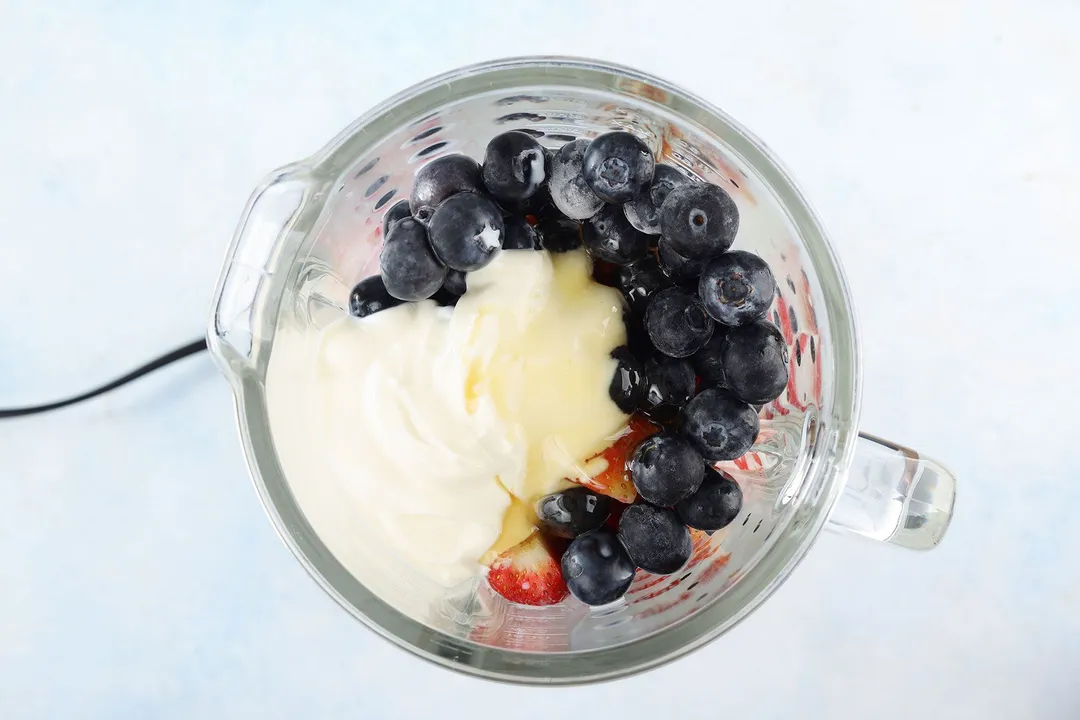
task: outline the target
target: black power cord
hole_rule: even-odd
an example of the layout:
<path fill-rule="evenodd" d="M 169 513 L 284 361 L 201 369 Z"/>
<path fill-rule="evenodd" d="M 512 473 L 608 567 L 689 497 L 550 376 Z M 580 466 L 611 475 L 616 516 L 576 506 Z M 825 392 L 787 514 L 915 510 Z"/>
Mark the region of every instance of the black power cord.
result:
<path fill-rule="evenodd" d="M 47 404 L 8 409 L 0 409 L 0 419 L 5 419 L 32 415 L 62 408 L 88 400 L 120 387 L 156 370 L 187 357 L 198 353 L 207 350 L 207 344 L 205 339 L 201 339 L 176 349 L 149 362 L 127 374 L 105 385 L 76 396 Z"/>

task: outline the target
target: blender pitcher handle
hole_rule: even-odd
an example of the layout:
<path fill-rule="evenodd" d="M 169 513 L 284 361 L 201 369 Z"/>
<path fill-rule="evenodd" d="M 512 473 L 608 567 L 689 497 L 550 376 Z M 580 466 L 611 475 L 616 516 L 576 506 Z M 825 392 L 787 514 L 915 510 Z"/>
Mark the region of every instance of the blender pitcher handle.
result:
<path fill-rule="evenodd" d="M 910 449 L 864 433 L 860 432 L 845 488 L 830 517 L 830 525 L 835 528 L 910 549 L 927 550 L 934 548 L 942 541 L 951 519 L 955 500 L 955 475 L 939 463 Z"/>
<path fill-rule="evenodd" d="M 239 367 L 251 364 L 258 349 L 260 310 L 264 301 L 267 282 L 273 277 L 275 258 L 294 220 L 311 194 L 312 184 L 300 166 L 294 165 L 278 170 L 261 183 L 249 200 L 227 254 L 214 297 L 208 331 L 208 344 L 212 355 L 230 380 L 235 378 Z"/>

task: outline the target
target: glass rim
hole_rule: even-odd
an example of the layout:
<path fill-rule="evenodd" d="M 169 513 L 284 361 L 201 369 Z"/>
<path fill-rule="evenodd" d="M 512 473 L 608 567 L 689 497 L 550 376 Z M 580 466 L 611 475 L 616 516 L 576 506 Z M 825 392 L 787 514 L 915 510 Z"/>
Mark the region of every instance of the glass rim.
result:
<path fill-rule="evenodd" d="M 733 587 L 684 620 L 648 636 L 602 649 L 541 653 L 488 647 L 447 634 L 405 616 L 359 583 L 337 560 L 313 531 L 293 498 L 276 459 L 256 454 L 252 429 L 261 429 L 269 436 L 263 379 L 254 367 L 232 368 L 239 426 L 247 463 L 262 504 L 280 537 L 312 577 L 339 604 L 371 630 L 413 654 L 448 669 L 487 679 L 534 685 L 573 685 L 615 679 L 668 663 L 714 640 L 759 606 L 786 579 L 812 545 L 842 491 L 857 437 L 861 375 L 854 315 L 847 282 L 820 221 L 782 165 L 763 142 L 725 112 L 681 88 L 637 70 L 595 60 L 558 56 L 534 56 L 495 60 L 455 69 L 415 84 L 380 103 L 352 123 L 312 156 L 286 168 L 333 181 L 369 148 L 402 123 L 478 92 L 523 87 L 519 82 L 501 86 L 493 79 L 535 70 L 534 86 L 579 87 L 625 94 L 698 125 L 721 139 L 763 179 L 791 220 L 817 274 L 829 328 L 833 361 L 832 394 L 823 404 L 829 415 L 821 418 L 808 459 L 802 491 L 814 490 L 814 497 L 802 503 L 774 544 Z M 631 80 L 660 93 L 665 103 L 615 84 L 618 80 Z M 452 95 L 445 88 L 450 82 L 466 84 Z M 282 169 L 270 177 L 282 178 Z M 275 472 L 267 473 L 267 461 Z"/>

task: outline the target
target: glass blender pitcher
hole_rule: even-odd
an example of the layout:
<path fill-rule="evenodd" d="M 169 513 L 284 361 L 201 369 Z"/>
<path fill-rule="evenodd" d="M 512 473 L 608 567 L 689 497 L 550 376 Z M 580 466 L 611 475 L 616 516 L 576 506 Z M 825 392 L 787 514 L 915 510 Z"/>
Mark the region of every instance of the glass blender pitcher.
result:
<path fill-rule="evenodd" d="M 522 58 L 464 68 L 426 81 L 377 106 L 312 157 L 277 170 L 254 191 L 239 225 L 218 282 L 209 329 L 209 348 L 233 387 L 243 448 L 258 493 L 280 536 L 319 584 L 342 606 L 374 631 L 424 659 L 485 678 L 540 684 L 580 683 L 615 678 L 672 660 L 719 636 L 761 603 L 791 572 L 826 525 L 911 549 L 929 549 L 941 542 L 954 508 L 955 478 L 940 465 L 907 448 L 859 432 L 860 370 L 852 298 L 821 225 L 789 177 L 761 142 L 718 109 L 665 82 L 626 68 L 566 58 Z M 382 215 L 410 191 L 414 174 L 425 162 L 451 152 L 480 158 L 490 137 L 509 129 L 525 130 L 549 148 L 618 128 L 630 131 L 650 144 L 657 158 L 726 188 L 739 206 L 741 223 L 735 247 L 760 254 L 775 272 L 778 288 L 770 314 L 789 346 L 790 378 L 786 393 L 762 409 L 762 436 L 748 455 L 721 467 L 736 477 L 745 494 L 742 512 L 728 528 L 696 543 L 691 561 L 680 573 L 659 577 L 640 571 L 625 599 L 593 610 L 571 598 L 556 607 L 510 605 L 479 581 L 441 593 L 397 572 L 379 548 L 363 542 L 335 502 L 294 481 L 303 439 L 267 390 L 267 370 L 286 337 L 323 327 L 348 312 L 348 292 L 359 280 L 378 272 Z"/>

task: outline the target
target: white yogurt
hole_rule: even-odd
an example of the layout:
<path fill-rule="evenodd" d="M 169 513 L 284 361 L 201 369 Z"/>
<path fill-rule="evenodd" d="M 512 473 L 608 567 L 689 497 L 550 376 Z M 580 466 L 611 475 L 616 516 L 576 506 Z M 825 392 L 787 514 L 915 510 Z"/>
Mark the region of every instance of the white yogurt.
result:
<path fill-rule="evenodd" d="M 390 556 L 439 586 L 450 587 L 481 573 L 490 554 L 516 543 L 531 531 L 523 505 L 563 486 L 627 419 L 607 395 L 615 364 L 609 352 L 626 341 L 618 292 L 591 281 L 588 257 L 581 251 L 559 255 L 530 251 L 502 251 L 488 267 L 467 276 L 468 289 L 455 308 L 443 308 L 430 301 L 407 304 L 361 319 L 343 317 L 320 332 L 279 329 L 266 379 L 272 429 L 286 476 L 308 517 L 334 517 L 315 529 L 345 565 L 354 545 L 364 543 L 363 553 Z"/>

